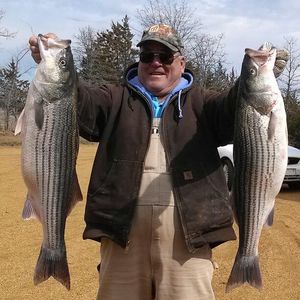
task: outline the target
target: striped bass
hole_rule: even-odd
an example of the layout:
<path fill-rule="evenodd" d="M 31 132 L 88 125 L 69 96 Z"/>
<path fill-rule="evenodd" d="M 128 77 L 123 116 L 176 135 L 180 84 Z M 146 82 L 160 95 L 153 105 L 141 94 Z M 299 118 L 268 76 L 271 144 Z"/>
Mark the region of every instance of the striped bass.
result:
<path fill-rule="evenodd" d="M 47 39 L 39 34 L 38 43 L 42 60 L 37 67 L 34 79 L 31 82 L 24 109 L 21 114 L 16 125 L 15 134 L 21 132 L 22 140 L 21 164 L 23 177 L 28 191 L 22 215 L 24 219 L 36 218 L 42 223 L 43 233 L 43 240 L 34 275 L 34 284 L 36 285 L 46 280 L 51 276 L 63 284 L 66 288 L 70 290 L 70 280 L 64 236 L 66 220 L 67 216 L 77 201 L 82 200 L 82 196 L 79 185 L 75 168 L 79 142 L 77 119 L 77 87 L 77 80 L 70 46 L 71 40 Z"/>
<path fill-rule="evenodd" d="M 276 55 L 276 49 L 266 42 L 259 50 L 246 49 L 240 77 L 235 123 L 234 144 L 234 154 L 235 174 L 233 191 L 232 195 L 236 214 L 236 218 L 239 228 L 239 245 L 235 260 L 226 288 L 226 292 L 247 282 L 252 286 L 258 289 L 262 289 L 262 281 L 259 263 L 258 245 L 263 226 L 272 226 L 273 220 L 275 197 L 279 192 L 283 181 L 287 165 L 287 151 L 288 147 L 286 117 L 284 103 L 273 72 Z"/>

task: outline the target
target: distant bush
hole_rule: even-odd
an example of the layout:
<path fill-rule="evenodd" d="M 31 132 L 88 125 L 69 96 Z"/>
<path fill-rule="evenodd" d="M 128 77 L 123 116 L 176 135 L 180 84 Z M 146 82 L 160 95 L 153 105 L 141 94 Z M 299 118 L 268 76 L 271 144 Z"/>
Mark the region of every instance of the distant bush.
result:
<path fill-rule="evenodd" d="M 15 136 L 13 132 L 7 131 L 0 131 L 0 146 L 20 146 L 21 144 L 21 136 L 19 135 Z"/>

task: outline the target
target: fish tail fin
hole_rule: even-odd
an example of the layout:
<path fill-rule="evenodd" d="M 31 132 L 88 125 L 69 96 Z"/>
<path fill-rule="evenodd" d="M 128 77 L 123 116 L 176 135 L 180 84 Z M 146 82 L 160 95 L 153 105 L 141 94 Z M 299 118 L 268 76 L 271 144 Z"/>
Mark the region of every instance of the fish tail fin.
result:
<path fill-rule="evenodd" d="M 238 287 L 247 282 L 252 286 L 260 290 L 262 289 L 262 281 L 260 269 L 259 264 L 259 260 L 258 256 L 250 256 L 246 257 L 239 254 L 238 253 L 229 278 L 226 287 L 226 293 L 237 287 Z"/>
<path fill-rule="evenodd" d="M 34 284 L 37 285 L 45 281 L 51 276 L 65 286 L 70 291 L 70 277 L 65 248 L 61 249 L 50 249 L 42 247 L 40 253 L 36 266 L 35 270 L 34 279 Z"/>

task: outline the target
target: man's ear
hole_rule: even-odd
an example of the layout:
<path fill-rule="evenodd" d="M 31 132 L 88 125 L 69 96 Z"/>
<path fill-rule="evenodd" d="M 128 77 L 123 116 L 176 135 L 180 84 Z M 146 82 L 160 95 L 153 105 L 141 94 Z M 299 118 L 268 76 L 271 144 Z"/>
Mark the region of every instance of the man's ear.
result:
<path fill-rule="evenodd" d="M 181 64 L 182 72 L 183 74 L 185 69 L 186 63 L 186 61 L 184 55 L 181 59 Z"/>

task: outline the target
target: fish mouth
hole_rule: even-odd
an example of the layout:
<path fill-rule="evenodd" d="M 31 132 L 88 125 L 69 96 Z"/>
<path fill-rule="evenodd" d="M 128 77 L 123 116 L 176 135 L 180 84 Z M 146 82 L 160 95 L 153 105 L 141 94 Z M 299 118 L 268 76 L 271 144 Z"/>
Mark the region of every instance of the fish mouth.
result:
<path fill-rule="evenodd" d="M 47 38 L 41 34 L 38 34 L 38 44 L 41 58 L 43 59 L 41 60 L 45 59 L 46 53 L 44 52 L 48 50 L 48 45 Z"/>
<path fill-rule="evenodd" d="M 64 49 L 70 46 L 71 42 L 71 40 L 67 39 L 68 40 L 63 40 L 58 38 L 52 39 L 54 38 L 47 37 L 42 34 L 38 34 L 38 44 L 40 52 L 41 57 L 43 60 L 46 56 L 47 55 L 47 51 L 52 48 Z"/>

